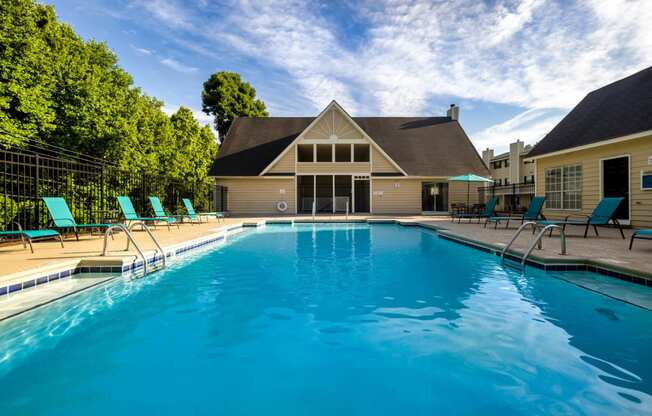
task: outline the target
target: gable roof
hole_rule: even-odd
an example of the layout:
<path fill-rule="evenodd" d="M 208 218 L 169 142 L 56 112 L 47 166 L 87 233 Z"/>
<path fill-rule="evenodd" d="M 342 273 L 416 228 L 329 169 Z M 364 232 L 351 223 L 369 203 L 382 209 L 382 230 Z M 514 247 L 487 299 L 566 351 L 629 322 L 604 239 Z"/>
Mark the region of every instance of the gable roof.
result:
<path fill-rule="evenodd" d="M 450 176 L 468 173 L 488 174 L 487 169 L 459 123 L 447 117 L 352 117 L 353 121 L 393 160 L 410 176 Z M 210 176 L 257 176 L 304 131 L 316 117 L 274 117 L 262 118 L 242 117 L 235 120 L 224 139 L 217 158 L 210 172 Z"/>
<path fill-rule="evenodd" d="M 644 131 L 652 130 L 652 66 L 639 72 L 589 93 L 585 98 L 530 151 L 527 157 L 533 157 L 621 137 Z"/>

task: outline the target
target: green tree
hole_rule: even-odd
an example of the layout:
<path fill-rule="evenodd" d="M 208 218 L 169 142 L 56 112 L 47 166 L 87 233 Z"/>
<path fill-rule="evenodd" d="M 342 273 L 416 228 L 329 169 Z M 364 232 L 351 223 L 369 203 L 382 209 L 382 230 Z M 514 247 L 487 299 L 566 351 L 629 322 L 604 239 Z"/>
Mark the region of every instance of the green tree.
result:
<path fill-rule="evenodd" d="M 250 84 L 242 80 L 239 74 L 231 72 L 222 71 L 212 74 L 208 80 L 203 84 L 202 98 L 203 110 L 206 114 L 213 115 L 215 118 L 214 124 L 221 138 L 225 135 L 234 119 L 239 116 L 262 117 L 268 116 L 264 102 L 260 99 L 256 99 L 256 91 Z"/>

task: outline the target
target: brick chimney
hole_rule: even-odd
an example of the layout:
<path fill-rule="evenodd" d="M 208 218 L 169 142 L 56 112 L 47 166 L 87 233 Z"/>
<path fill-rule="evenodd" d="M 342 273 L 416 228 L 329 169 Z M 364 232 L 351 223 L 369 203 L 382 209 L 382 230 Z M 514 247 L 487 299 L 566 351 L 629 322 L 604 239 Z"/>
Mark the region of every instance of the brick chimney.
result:
<path fill-rule="evenodd" d="M 494 150 L 489 148 L 486 148 L 488 149 L 482 151 L 482 158 L 486 166 L 489 167 L 490 165 L 491 160 L 494 156 Z"/>
<path fill-rule="evenodd" d="M 451 120 L 459 120 L 459 110 L 460 110 L 458 106 L 454 104 L 451 104 L 449 109 L 447 111 L 447 117 L 451 118 Z"/>

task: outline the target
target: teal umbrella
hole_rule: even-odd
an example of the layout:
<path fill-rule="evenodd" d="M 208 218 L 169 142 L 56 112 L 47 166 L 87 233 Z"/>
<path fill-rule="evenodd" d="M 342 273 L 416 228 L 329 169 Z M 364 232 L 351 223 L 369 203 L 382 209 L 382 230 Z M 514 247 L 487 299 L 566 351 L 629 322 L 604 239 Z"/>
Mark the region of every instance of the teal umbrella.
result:
<path fill-rule="evenodd" d="M 467 173 L 468 174 L 450 177 L 447 180 L 452 181 L 467 182 L 467 206 L 469 205 L 470 197 L 470 182 L 494 182 L 493 180 L 476 175 L 475 174 Z"/>

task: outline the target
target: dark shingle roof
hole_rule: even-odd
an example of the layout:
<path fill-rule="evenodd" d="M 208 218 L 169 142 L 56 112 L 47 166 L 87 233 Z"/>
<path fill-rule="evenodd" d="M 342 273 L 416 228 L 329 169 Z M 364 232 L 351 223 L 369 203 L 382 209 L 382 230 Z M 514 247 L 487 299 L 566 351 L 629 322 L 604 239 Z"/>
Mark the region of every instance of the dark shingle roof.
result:
<path fill-rule="evenodd" d="M 353 120 L 410 176 L 447 176 L 467 173 L 488 174 L 487 169 L 459 123 L 447 117 L 354 117 Z M 270 117 L 268 118 L 239 118 L 235 120 L 225 138 L 217 158 L 210 172 L 210 176 L 254 176 L 259 174 L 313 121 L 314 117 Z"/>
<path fill-rule="evenodd" d="M 537 156 L 553 152 L 594 143 L 643 131 L 652 130 L 652 66 L 639 72 L 589 93 L 585 98 L 530 151 L 528 157 Z"/>

